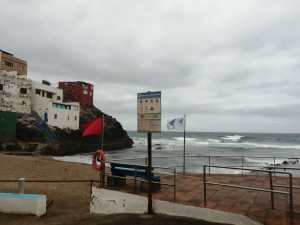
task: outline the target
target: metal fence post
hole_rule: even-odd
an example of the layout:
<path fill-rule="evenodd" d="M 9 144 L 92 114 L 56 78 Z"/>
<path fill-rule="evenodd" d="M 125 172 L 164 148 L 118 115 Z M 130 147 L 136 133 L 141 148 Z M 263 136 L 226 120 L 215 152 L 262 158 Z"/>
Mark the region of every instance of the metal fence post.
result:
<path fill-rule="evenodd" d="M 289 198 L 290 212 L 291 216 L 293 216 L 293 180 L 291 172 L 289 175 L 289 196 L 290 200 Z"/>
<path fill-rule="evenodd" d="M 25 180 L 27 179 L 23 178 L 19 178 L 18 183 L 18 191 L 20 194 L 24 194 L 25 192 Z"/>
<path fill-rule="evenodd" d="M 176 199 L 176 169 L 175 167 L 173 172 L 174 174 L 174 178 L 173 183 L 174 181 L 174 186 L 173 193 L 174 191 L 173 195 L 174 194 L 173 198 L 175 203 Z"/>
<path fill-rule="evenodd" d="M 244 157 L 243 155 L 241 159 L 242 167 L 244 169 Z M 242 172 L 242 176 L 244 176 L 244 171 L 243 169 Z"/>
<path fill-rule="evenodd" d="M 274 172 L 276 171 L 276 165 L 275 167 L 276 161 L 276 157 L 273 157 L 273 168 Z M 274 175 L 275 177 L 276 175 L 276 174 L 275 172 Z"/>
<path fill-rule="evenodd" d="M 208 159 L 210 161 L 208 162 L 209 168 L 209 175 L 211 175 L 211 166 L 210 168 L 211 164 L 211 157 L 210 155 Z"/>
<path fill-rule="evenodd" d="M 271 197 L 271 208 L 274 209 L 274 194 L 273 189 L 274 191 L 273 187 L 272 174 L 271 170 L 270 172 L 269 170 L 269 177 L 270 187 L 271 193 L 270 191 Z"/>
<path fill-rule="evenodd" d="M 93 184 L 93 180 L 90 180 L 90 203 L 92 200 L 92 194 Z"/>
<path fill-rule="evenodd" d="M 137 175 L 137 172 L 135 167 L 135 169 L 134 173 L 135 171 L 134 176 L 134 193 L 136 193 L 136 191 L 137 187 L 136 189 L 137 183 L 136 179 Z"/>
<path fill-rule="evenodd" d="M 204 202 L 204 206 L 208 205 L 207 204 L 207 200 L 206 196 L 207 198 L 206 193 L 206 165 L 204 165 L 203 168 L 203 192 Z"/>

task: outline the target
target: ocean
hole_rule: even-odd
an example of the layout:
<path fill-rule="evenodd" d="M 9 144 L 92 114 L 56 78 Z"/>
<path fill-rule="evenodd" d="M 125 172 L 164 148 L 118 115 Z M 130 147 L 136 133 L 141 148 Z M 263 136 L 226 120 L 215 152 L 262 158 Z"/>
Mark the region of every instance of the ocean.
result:
<path fill-rule="evenodd" d="M 228 167 L 241 167 L 251 169 L 264 169 L 274 165 L 280 172 L 285 170 L 279 169 L 284 167 L 293 168 L 285 171 L 290 172 L 296 175 L 300 175 L 300 134 L 270 134 L 248 133 L 222 133 L 194 132 L 186 132 L 186 159 L 185 168 L 186 172 L 197 173 L 202 173 L 203 169 L 203 165 L 209 165 Z M 180 173 L 183 169 L 183 133 L 179 132 L 164 132 L 160 133 L 154 133 L 152 137 L 152 145 L 153 165 L 159 167 L 167 167 L 176 168 Z M 106 157 L 108 161 L 120 160 L 127 163 L 132 163 L 145 164 L 145 159 L 147 156 L 147 139 L 146 134 L 134 132 L 127 132 L 134 142 L 133 148 L 108 152 L 106 152 Z M 84 163 L 91 164 L 91 154 L 81 154 L 77 155 L 60 157 L 53 157 L 58 160 Z M 211 173 L 226 173 L 235 174 L 248 172 L 235 169 L 221 168 L 211 168 Z"/>

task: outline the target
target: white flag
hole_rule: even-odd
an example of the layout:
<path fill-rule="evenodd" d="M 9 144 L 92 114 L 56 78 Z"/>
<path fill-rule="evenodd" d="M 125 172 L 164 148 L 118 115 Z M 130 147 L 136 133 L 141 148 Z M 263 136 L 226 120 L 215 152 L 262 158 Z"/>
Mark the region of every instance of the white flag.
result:
<path fill-rule="evenodd" d="M 172 120 L 167 123 L 167 129 L 170 130 L 183 130 L 184 128 L 184 119 L 183 117 L 181 118 L 177 118 Z"/>

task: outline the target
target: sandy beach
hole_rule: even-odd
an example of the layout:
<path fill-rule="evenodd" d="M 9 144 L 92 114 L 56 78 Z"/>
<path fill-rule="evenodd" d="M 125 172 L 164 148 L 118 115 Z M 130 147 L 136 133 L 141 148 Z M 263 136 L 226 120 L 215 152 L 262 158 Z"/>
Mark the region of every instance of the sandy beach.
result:
<path fill-rule="evenodd" d="M 29 216 L 10 216 L 0 215 L 0 224 L 39 224 L 39 222 L 48 224 L 55 224 L 58 222 L 62 223 L 89 215 L 89 207 L 90 183 L 26 183 L 26 193 L 39 193 L 46 194 L 48 198 L 52 203 L 48 210 L 48 214 L 45 218 L 40 218 Z M 98 179 L 97 173 L 88 166 L 83 164 L 62 162 L 53 160 L 49 157 L 14 156 L 1 154 L 0 157 L 0 176 L 2 180 L 14 180 L 24 176 L 26 179 L 41 180 L 47 180 L 94 179 Z M 13 192 L 17 191 L 17 183 L 1 183 L 0 188 L 0 192 Z"/>

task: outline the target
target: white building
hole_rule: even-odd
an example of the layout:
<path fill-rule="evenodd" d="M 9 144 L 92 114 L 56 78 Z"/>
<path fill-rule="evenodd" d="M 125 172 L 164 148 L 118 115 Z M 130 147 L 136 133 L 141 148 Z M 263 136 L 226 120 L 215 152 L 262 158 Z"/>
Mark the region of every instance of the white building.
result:
<path fill-rule="evenodd" d="M 50 86 L 50 84 L 46 82 L 42 83 L 34 81 L 32 81 L 32 109 L 39 114 L 39 115 L 42 119 L 46 119 L 45 114 L 46 113 L 48 112 L 49 108 L 49 103 L 52 102 L 62 102 L 63 96 L 63 91 L 60 89 Z"/>
<path fill-rule="evenodd" d="M 0 70 L 0 111 L 4 111 L 22 113 L 31 113 L 31 98 L 32 84 L 30 80 L 25 79 L 21 79 L 17 76 L 17 72 L 13 71 L 9 72 L 4 70 Z"/>
<path fill-rule="evenodd" d="M 51 126 L 54 126 L 63 129 L 70 129 L 75 130 L 79 129 L 79 116 L 80 110 L 79 103 L 66 103 L 62 102 L 63 98 L 63 91 L 58 88 L 52 87 L 49 82 L 44 81 L 41 83 L 33 81 L 32 84 L 32 110 L 38 113 L 39 116 Z"/>
<path fill-rule="evenodd" d="M 50 102 L 48 114 L 48 124 L 52 126 L 58 127 L 62 129 L 68 128 L 74 130 L 78 130 L 79 128 L 79 118 L 80 106 L 78 102 L 70 102 L 66 103 L 56 102 Z"/>

